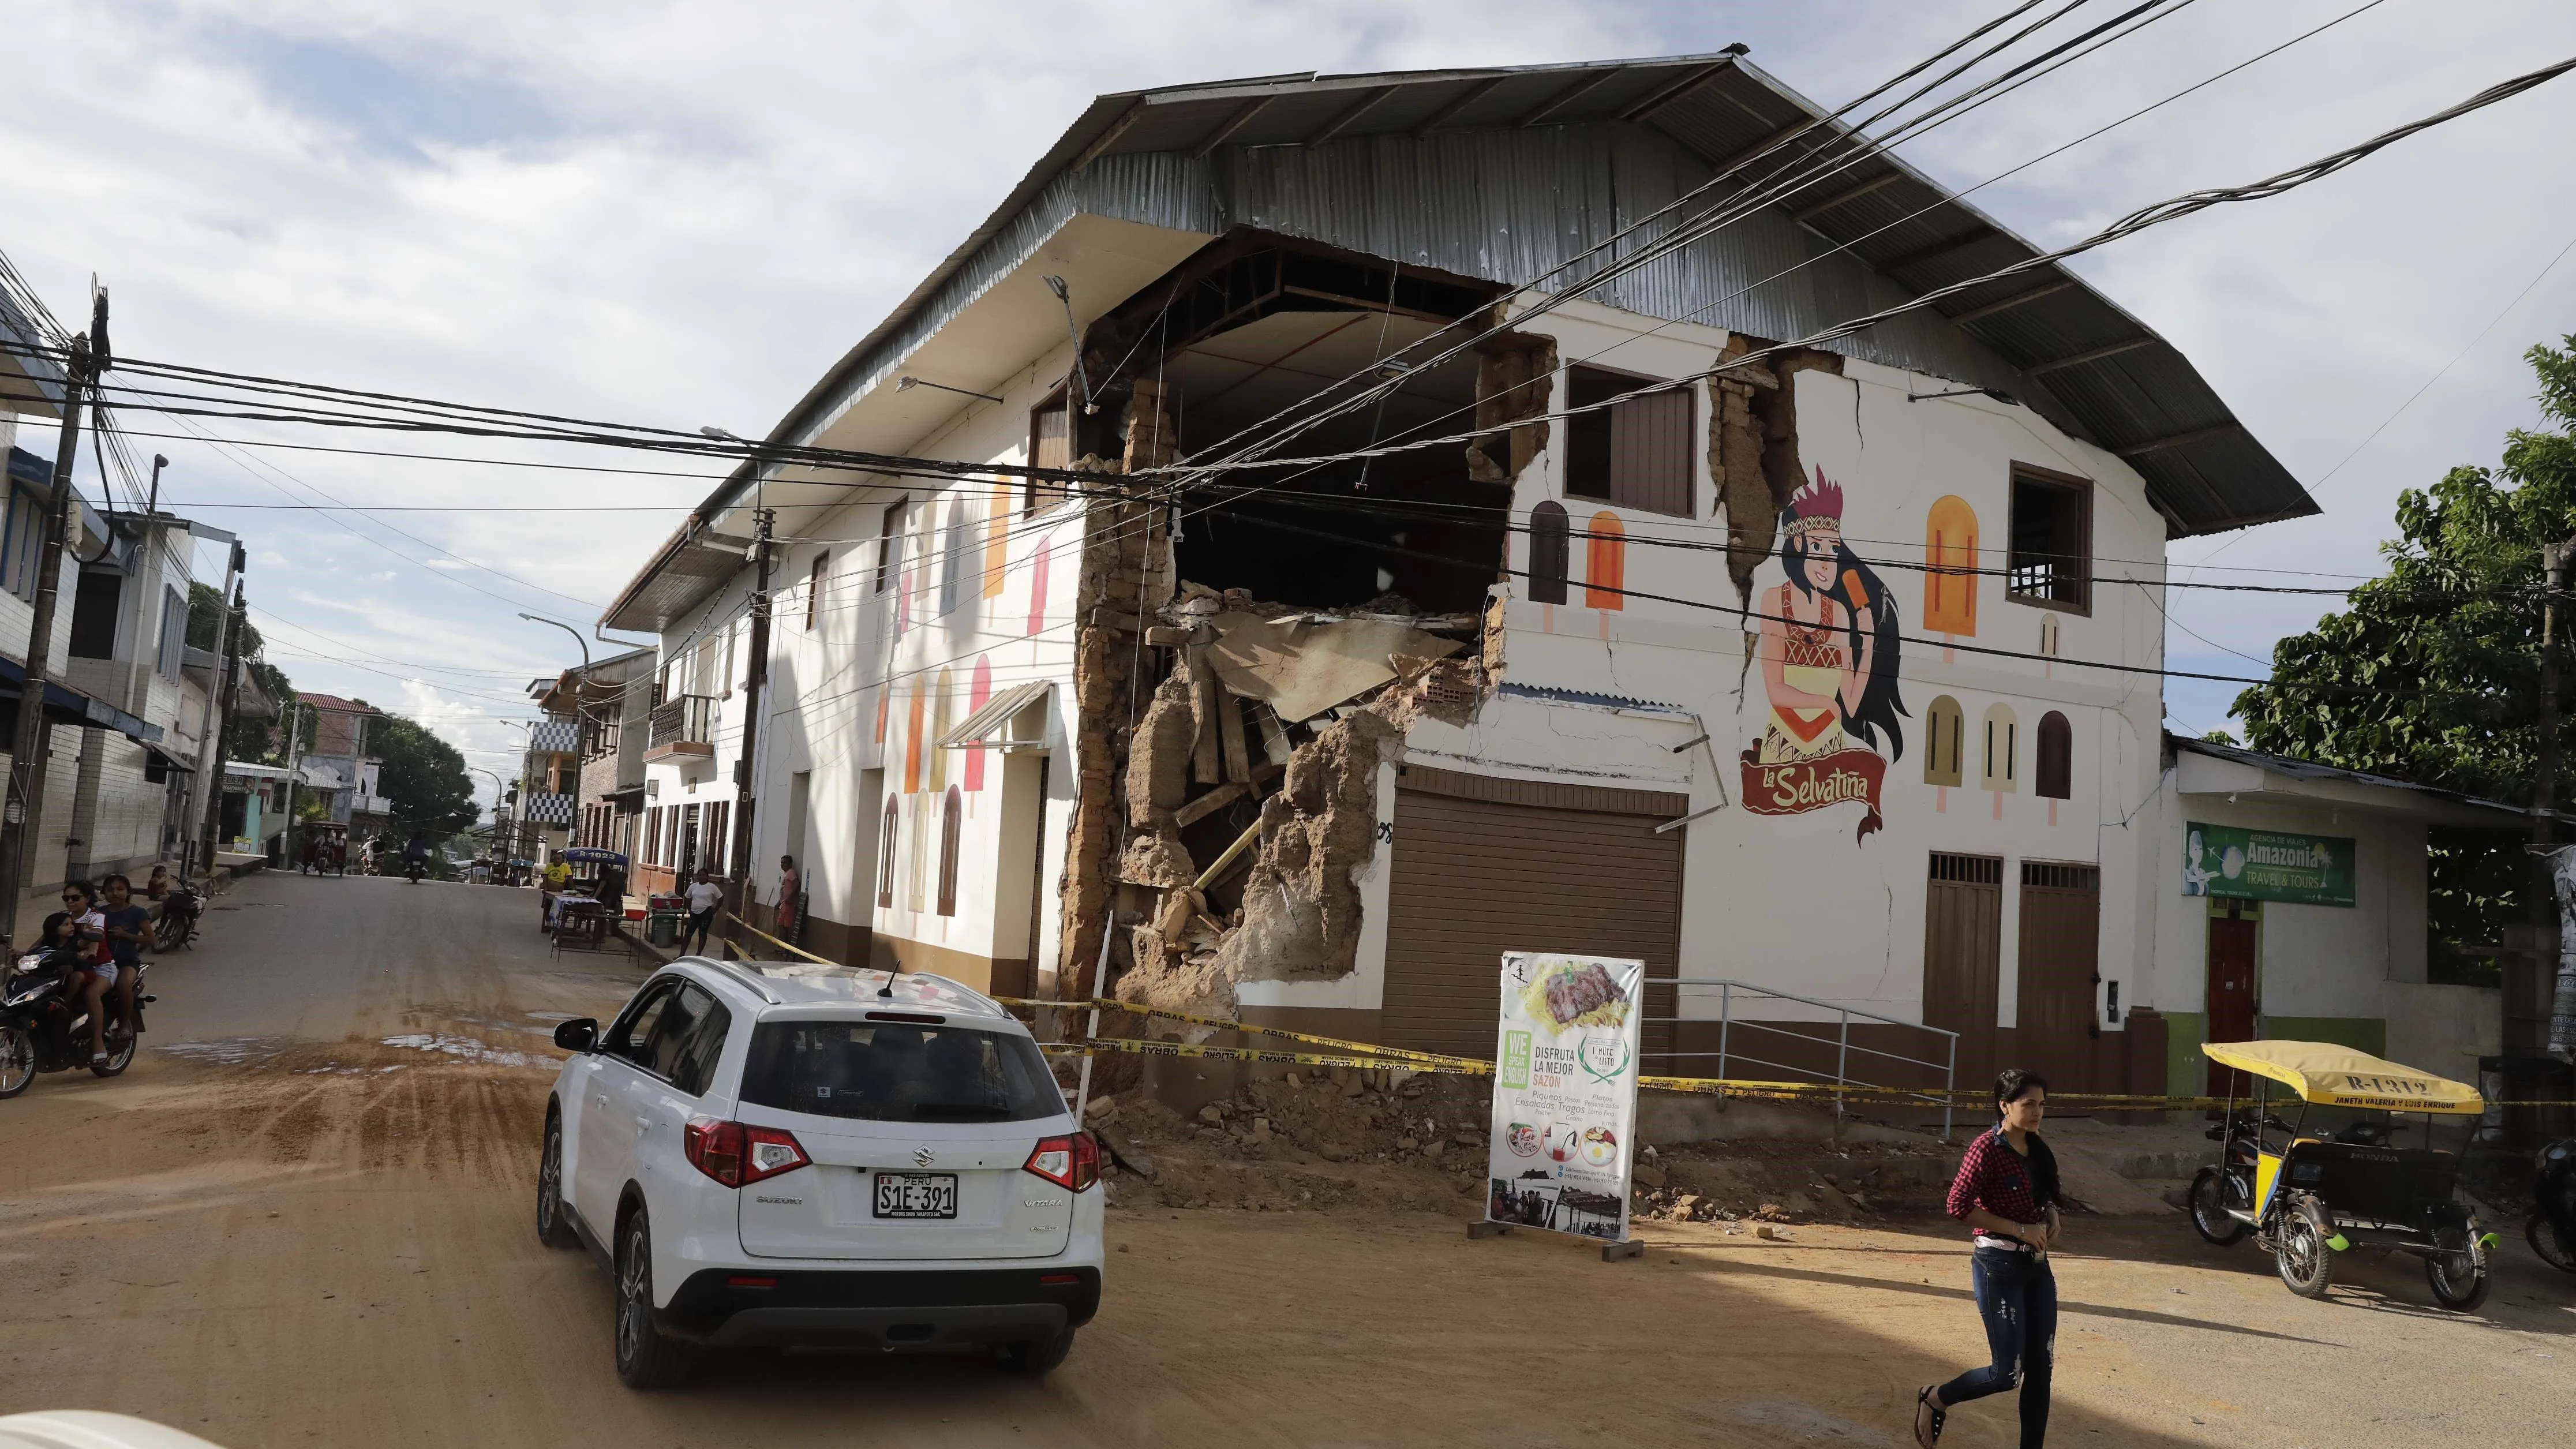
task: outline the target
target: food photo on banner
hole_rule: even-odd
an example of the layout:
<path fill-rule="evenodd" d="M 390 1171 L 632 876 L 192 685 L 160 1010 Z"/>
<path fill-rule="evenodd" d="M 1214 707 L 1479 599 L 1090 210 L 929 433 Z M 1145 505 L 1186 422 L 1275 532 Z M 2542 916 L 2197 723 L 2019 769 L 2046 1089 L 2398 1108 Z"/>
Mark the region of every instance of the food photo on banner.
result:
<path fill-rule="evenodd" d="M 1504 955 L 1489 1162 L 1488 1220 L 1621 1243 L 1628 1239 L 1629 1180 L 1637 1092 L 1644 964 L 1640 960 L 1516 952 Z"/>

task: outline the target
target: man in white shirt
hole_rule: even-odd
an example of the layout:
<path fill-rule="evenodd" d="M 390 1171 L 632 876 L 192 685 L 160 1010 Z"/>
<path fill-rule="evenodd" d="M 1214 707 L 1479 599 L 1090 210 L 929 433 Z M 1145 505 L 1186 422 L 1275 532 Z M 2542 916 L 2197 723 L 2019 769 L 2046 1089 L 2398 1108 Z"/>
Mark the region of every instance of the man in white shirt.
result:
<path fill-rule="evenodd" d="M 686 893 L 689 916 L 681 938 L 682 949 L 686 952 L 692 934 L 697 941 L 697 954 L 705 954 L 714 916 L 723 901 L 723 889 L 713 881 L 712 871 L 701 871 Z"/>

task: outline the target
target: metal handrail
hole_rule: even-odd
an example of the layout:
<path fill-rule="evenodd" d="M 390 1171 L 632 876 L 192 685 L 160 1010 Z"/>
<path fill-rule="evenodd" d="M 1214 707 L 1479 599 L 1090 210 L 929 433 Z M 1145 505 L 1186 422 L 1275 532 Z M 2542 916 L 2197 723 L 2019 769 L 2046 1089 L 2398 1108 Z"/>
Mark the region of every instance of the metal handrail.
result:
<path fill-rule="evenodd" d="M 1849 1035 L 1853 1018 L 1932 1034 L 1945 1046 L 1944 1060 L 1934 1061 L 1863 1046 L 1856 1049 L 1865 1055 L 1942 1072 L 1943 1137 L 1946 1141 L 1952 1132 L 1959 1032 L 1732 979 L 1673 977 L 1646 979 L 1647 986 L 1674 986 L 1677 1013 L 1683 988 L 1716 988 L 1719 995 L 1719 1043 L 1717 1051 L 1657 1053 L 1668 1057 L 1718 1057 L 1717 1077 L 1725 1078 L 1730 1057 L 1783 1072 L 1821 1075 L 1812 1069 L 1759 1058 L 1735 1050 L 1730 1035 L 1737 1024 L 1732 1011 L 1734 993 L 1741 990 L 1763 998 L 1791 1002 L 1835 1013 L 1836 1034 L 1832 1037 L 1793 1030 L 1789 1026 L 1767 1021 L 1744 1021 L 1741 1025 L 1820 1044 L 1834 1043 L 1837 1053 L 1831 1081 L 1834 1086 L 1837 1133 L 1844 1113 L 1844 1089 L 1905 1092 L 1850 1076 L 1850 1056 L 1855 1049 Z M 1645 1017 L 1642 1021 L 1678 1024 L 1703 1018 Z M 1932 1097 L 1909 1092 L 1928 1104 Z"/>

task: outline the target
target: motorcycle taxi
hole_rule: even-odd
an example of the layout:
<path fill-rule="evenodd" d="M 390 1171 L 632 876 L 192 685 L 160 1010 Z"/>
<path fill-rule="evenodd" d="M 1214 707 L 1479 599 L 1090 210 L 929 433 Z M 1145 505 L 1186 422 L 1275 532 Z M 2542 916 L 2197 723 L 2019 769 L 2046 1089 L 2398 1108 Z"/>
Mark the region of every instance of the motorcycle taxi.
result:
<path fill-rule="evenodd" d="M 2221 1143 L 2219 1161 L 2196 1174 L 2189 1199 L 2193 1226 L 2206 1241 L 2227 1247 L 2252 1234 L 2258 1247 L 2273 1253 L 2282 1282 L 2302 1297 L 2322 1297 L 2333 1280 L 2337 1256 L 2361 1247 L 2422 1257 L 2433 1296 L 2445 1308 L 2467 1313 L 2482 1304 L 2491 1286 L 2491 1257 L 2499 1238 L 2482 1227 L 2456 1192 L 2457 1157 L 2430 1147 L 2435 1117 L 2476 1117 L 2485 1106 L 2476 1088 L 2334 1044 L 2284 1040 L 2205 1044 L 2202 1052 L 2214 1064 L 2248 1074 L 2253 1100 L 2240 1109 L 2231 1079 L 2226 1116 L 2207 1134 Z M 2362 1110 L 2370 1115 L 2331 1132 L 2307 1129 L 2313 1108 Z M 2398 1114 L 2424 1114 L 2424 1147 L 2396 1147 L 2391 1124 Z M 2287 1122 L 2268 1109 L 2295 1097 L 2296 1118 Z"/>

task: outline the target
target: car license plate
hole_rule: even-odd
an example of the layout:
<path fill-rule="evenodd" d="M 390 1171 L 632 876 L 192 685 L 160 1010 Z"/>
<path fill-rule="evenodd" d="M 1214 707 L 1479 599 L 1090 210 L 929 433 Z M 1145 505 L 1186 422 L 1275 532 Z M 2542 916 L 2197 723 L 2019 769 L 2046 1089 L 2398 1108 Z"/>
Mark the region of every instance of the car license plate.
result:
<path fill-rule="evenodd" d="M 874 1216 L 881 1218 L 916 1219 L 954 1219 L 957 1215 L 957 1175 L 952 1173 L 888 1173 L 876 1174 L 874 1191 Z"/>

